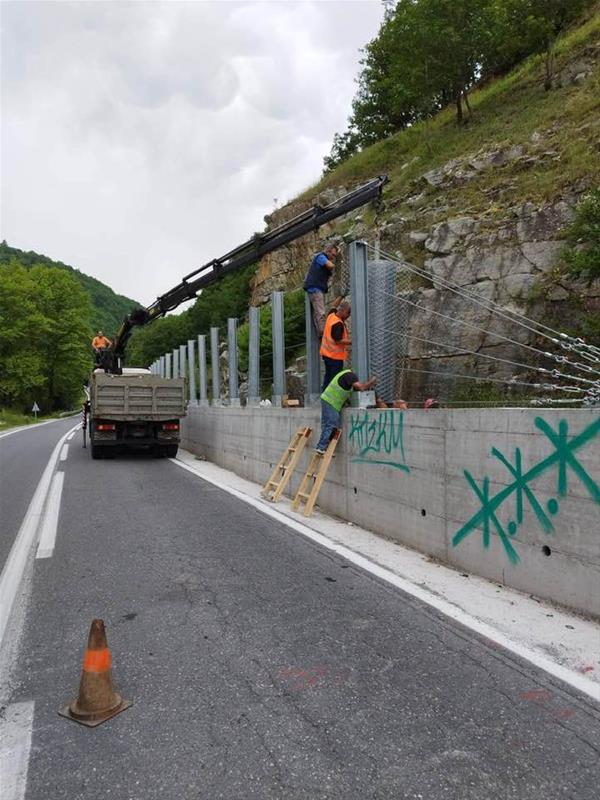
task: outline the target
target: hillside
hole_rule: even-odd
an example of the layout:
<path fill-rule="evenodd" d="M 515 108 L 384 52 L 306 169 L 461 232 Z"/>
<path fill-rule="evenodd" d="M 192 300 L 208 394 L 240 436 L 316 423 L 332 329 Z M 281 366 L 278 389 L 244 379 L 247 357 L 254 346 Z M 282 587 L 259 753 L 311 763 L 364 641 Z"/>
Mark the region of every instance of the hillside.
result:
<path fill-rule="evenodd" d="M 579 203 L 589 190 L 600 185 L 600 14 L 597 6 L 583 23 L 565 34 L 557 43 L 554 81 L 551 90 L 545 90 L 543 57 L 530 57 L 509 74 L 475 89 L 469 98 L 474 113 L 465 125 L 457 126 L 453 107 L 444 110 L 429 122 L 416 125 L 359 152 L 269 219 L 269 224 L 279 224 L 314 202 L 324 203 L 374 175 L 386 174 L 391 178 L 380 207 L 359 210 L 338 223 L 263 259 L 255 276 L 252 300 L 264 303 L 272 289 L 297 287 L 312 253 L 325 238 L 346 242 L 359 239 L 380 243 L 382 251 L 425 270 L 426 276 L 398 275 L 395 313 L 405 335 L 397 354 L 400 391 L 410 400 L 436 393 L 451 402 L 473 394 L 473 384 L 455 378 L 466 374 L 491 381 L 486 391 L 493 395 L 506 379 L 527 382 L 531 373 L 495 360 L 478 357 L 481 353 L 523 362 L 523 346 L 540 344 L 531 332 L 500 323 L 493 329 L 516 340 L 512 345 L 492 336 L 465 330 L 462 321 L 490 330 L 490 315 L 442 288 L 441 278 L 569 332 L 595 337 L 600 336 L 600 281 L 570 274 L 563 259 L 563 239 Z M 436 312 L 450 315 L 455 322 L 441 321 Z"/>
<path fill-rule="evenodd" d="M 126 297 L 117 294 L 108 286 L 95 278 L 91 277 L 68 265 L 32 251 L 24 251 L 8 245 L 4 240 L 0 245 L 0 263 L 7 263 L 14 259 L 27 268 L 37 265 L 45 265 L 63 269 L 71 273 L 80 284 L 90 298 L 92 305 L 92 324 L 94 329 L 101 329 L 109 335 L 114 334 L 120 325 L 124 317 L 135 307 L 140 307 L 139 303 Z"/>

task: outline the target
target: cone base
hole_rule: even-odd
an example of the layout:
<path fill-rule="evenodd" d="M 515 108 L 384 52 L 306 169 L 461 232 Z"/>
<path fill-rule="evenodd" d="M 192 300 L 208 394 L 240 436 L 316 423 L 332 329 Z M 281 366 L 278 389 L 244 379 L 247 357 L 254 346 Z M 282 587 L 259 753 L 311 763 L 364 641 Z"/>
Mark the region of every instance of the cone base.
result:
<path fill-rule="evenodd" d="M 72 714 L 71 707 L 77 700 L 58 711 L 59 715 L 88 727 L 96 727 L 104 722 L 130 707 L 133 701 L 122 699 L 120 703 L 114 708 L 102 714 L 96 715 L 92 718 L 81 718 Z"/>

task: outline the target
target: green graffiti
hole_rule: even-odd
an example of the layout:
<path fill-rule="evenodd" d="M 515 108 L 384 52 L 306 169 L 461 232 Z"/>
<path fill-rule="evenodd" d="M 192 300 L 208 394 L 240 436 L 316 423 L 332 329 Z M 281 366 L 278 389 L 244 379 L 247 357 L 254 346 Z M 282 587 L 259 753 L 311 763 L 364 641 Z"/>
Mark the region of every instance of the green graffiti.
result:
<path fill-rule="evenodd" d="M 559 498 L 565 497 L 568 490 L 569 471 L 578 478 L 594 501 L 600 504 L 600 487 L 586 471 L 574 454 L 597 436 L 600 431 L 600 417 L 580 433 L 569 440 L 567 420 L 560 420 L 557 432 L 542 417 L 537 417 L 534 424 L 546 437 L 553 447 L 551 454 L 523 473 L 522 456 L 519 448 L 515 449 L 514 463 L 510 462 L 497 448 L 492 448 L 491 454 L 505 466 L 514 480 L 507 486 L 491 498 L 489 494 L 489 477 L 484 477 L 481 487 L 468 470 L 463 471 L 466 479 L 481 505 L 479 511 L 455 533 L 451 543 L 456 546 L 475 530 L 481 527 L 483 548 L 488 549 L 490 545 L 490 531 L 492 525 L 499 537 L 509 561 L 515 565 L 520 561 L 519 556 L 511 541 L 524 521 L 524 507 L 527 502 L 544 534 L 552 534 L 555 530 L 551 517 L 556 516 L 560 509 L 559 499 L 550 497 L 544 509 L 530 486 L 536 478 L 556 467 L 557 481 L 556 492 Z M 504 528 L 495 514 L 505 501 L 514 496 L 515 502 L 515 518 Z"/>
<path fill-rule="evenodd" d="M 352 415 L 348 439 L 358 450 L 358 455 L 351 460 L 354 462 L 387 465 L 409 473 L 410 469 L 406 463 L 403 441 L 403 412 L 392 409 L 371 414 L 367 411 Z"/>

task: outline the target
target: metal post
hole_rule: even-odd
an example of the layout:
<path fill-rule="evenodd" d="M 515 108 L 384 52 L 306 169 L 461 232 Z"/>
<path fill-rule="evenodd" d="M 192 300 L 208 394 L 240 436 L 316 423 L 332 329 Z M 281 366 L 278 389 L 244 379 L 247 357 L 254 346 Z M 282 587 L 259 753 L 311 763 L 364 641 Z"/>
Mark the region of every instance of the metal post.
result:
<path fill-rule="evenodd" d="M 180 345 L 179 350 L 179 361 L 180 377 L 186 378 L 186 375 L 187 348 L 186 345 Z"/>
<path fill-rule="evenodd" d="M 319 404 L 320 390 L 320 343 L 312 319 L 312 308 L 310 302 L 309 294 L 305 292 L 305 321 L 306 343 L 306 371 L 305 406 L 314 406 Z"/>
<path fill-rule="evenodd" d="M 272 292 L 272 334 L 273 366 L 273 391 L 272 402 L 274 406 L 281 407 L 284 393 L 285 395 L 285 350 L 284 327 L 284 313 L 283 292 Z"/>
<path fill-rule="evenodd" d="M 211 359 L 212 381 L 212 404 L 216 406 L 221 405 L 220 390 L 220 374 L 219 351 L 219 331 L 218 327 L 210 327 L 211 347 Z"/>
<path fill-rule="evenodd" d="M 352 300 L 352 355 L 353 369 L 361 382 L 369 379 L 368 320 L 367 258 L 367 247 L 365 242 L 356 241 L 350 244 L 348 249 L 349 257 L 351 294 Z M 358 392 L 358 407 L 364 407 L 374 404 L 375 400 L 374 391 L 368 392 Z"/>
<path fill-rule="evenodd" d="M 190 339 L 187 344 L 188 364 L 189 397 L 190 403 L 197 405 L 196 387 L 195 356 L 195 339 Z"/>
<path fill-rule="evenodd" d="M 165 361 L 165 378 L 170 379 L 172 376 L 172 353 L 168 353 L 164 355 Z"/>
<path fill-rule="evenodd" d="M 248 384 L 248 395 L 247 406 L 257 406 L 260 401 L 260 307 L 249 307 L 249 361 Z"/>
<path fill-rule="evenodd" d="M 229 390 L 230 406 L 240 406 L 238 375 L 238 358 L 237 335 L 237 318 L 228 318 L 228 355 L 229 377 Z"/>
<path fill-rule="evenodd" d="M 177 379 L 180 375 L 179 370 L 179 348 L 174 348 L 172 352 L 172 377 Z"/>
<path fill-rule="evenodd" d="M 162 355 L 159 360 L 159 372 L 160 376 L 164 378 L 166 373 L 165 372 L 166 365 L 165 364 L 165 357 L 166 356 Z"/>
<path fill-rule="evenodd" d="M 199 404 L 202 406 L 209 406 L 207 388 L 207 370 L 206 347 L 206 335 L 198 335 L 198 351 L 199 373 Z"/>

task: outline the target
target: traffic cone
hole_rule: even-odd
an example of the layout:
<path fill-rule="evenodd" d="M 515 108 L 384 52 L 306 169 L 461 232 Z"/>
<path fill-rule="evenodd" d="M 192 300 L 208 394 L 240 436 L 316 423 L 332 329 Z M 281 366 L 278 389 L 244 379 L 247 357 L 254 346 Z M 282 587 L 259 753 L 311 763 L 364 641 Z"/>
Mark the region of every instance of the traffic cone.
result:
<path fill-rule="evenodd" d="M 114 716 L 132 705 L 132 701 L 124 700 L 112 687 L 111 654 L 107 644 L 104 620 L 94 619 L 91 625 L 87 648 L 85 652 L 78 697 L 71 704 L 60 710 L 59 714 L 89 727 L 94 727 Z"/>

